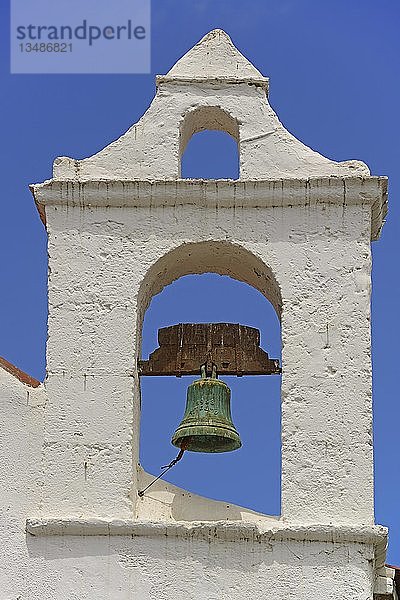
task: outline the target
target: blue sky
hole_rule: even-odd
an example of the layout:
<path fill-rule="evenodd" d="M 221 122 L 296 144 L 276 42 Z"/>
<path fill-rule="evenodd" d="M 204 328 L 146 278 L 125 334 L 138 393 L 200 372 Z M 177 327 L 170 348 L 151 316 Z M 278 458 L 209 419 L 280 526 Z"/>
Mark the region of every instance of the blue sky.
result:
<path fill-rule="evenodd" d="M 398 164 L 399 128 L 399 2 L 392 0 L 354 2 L 309 0 L 192 0 L 152 0 L 152 73 L 148 75 L 9 75 L 9 19 L 7 2 L 1 4 L 0 92 L 2 209 L 1 234 L 0 355 L 41 380 L 45 373 L 47 240 L 27 186 L 50 177 L 53 157 L 64 155 L 81 158 L 92 154 L 124 132 L 146 110 L 154 94 L 154 74 L 165 73 L 179 57 L 209 30 L 219 26 L 228 32 L 237 46 L 270 80 L 270 101 L 287 129 L 308 145 L 334 160 L 361 159 L 369 165 L 373 174 L 390 176 L 390 210 L 381 240 L 373 245 L 373 341 L 376 497 L 376 521 L 391 526 L 389 561 L 400 564 L 400 536 L 399 435 L 398 346 L 399 332 L 399 173 Z M 239 503 L 267 512 L 279 512 L 279 386 L 278 378 L 246 378 L 228 381 L 233 391 L 233 414 L 245 443 L 242 450 L 225 456 L 190 456 L 171 472 L 170 480 L 200 493 Z M 263 345 L 274 357 L 279 355 L 279 328 L 273 310 L 255 290 L 216 275 L 180 279 L 152 301 L 144 325 L 144 354 L 154 349 L 157 327 L 181 321 L 236 321 L 261 328 Z M 174 455 L 168 440 L 183 411 L 185 389 L 190 380 L 148 379 L 143 383 L 142 463 L 154 473 Z M 185 174 L 212 176 L 234 175 L 236 169 L 233 143 L 217 134 L 194 137 L 184 161 Z M 155 421 L 154 413 L 161 409 L 161 417 Z M 154 424 L 156 441 L 149 433 Z"/>

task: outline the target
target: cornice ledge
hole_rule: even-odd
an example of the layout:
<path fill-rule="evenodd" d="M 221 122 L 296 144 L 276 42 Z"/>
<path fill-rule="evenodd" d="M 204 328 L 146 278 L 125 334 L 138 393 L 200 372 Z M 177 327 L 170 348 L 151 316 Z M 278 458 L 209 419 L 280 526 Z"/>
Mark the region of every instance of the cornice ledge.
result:
<path fill-rule="evenodd" d="M 230 84 L 238 85 L 239 84 L 252 85 L 263 88 L 268 96 L 269 88 L 269 79 L 266 77 L 239 77 L 241 78 L 230 76 L 216 76 L 212 77 L 200 76 L 191 77 L 179 76 L 157 75 L 156 78 L 156 87 L 158 88 L 163 84 L 168 84 L 184 86 L 187 85 L 194 85 L 198 84 L 214 86 Z"/>
<path fill-rule="evenodd" d="M 153 180 L 49 180 L 41 184 L 35 184 L 30 187 L 40 214 L 44 221 L 45 206 L 59 205 L 83 207 L 146 207 L 190 205 L 206 208 L 214 207 L 223 208 L 263 208 L 305 206 L 314 206 L 325 204 L 349 205 L 354 204 L 366 204 L 371 206 L 371 240 L 378 239 L 387 211 L 387 178 L 374 176 L 360 177 L 330 177 L 299 179 L 290 178 L 273 180 L 196 180 L 189 179 Z"/>
<path fill-rule="evenodd" d="M 196 521 L 190 522 L 162 522 L 91 518 L 87 519 L 65 518 L 33 519 L 27 519 L 26 526 L 27 533 L 34 536 L 50 536 L 59 535 L 82 536 L 104 536 L 159 537 L 169 537 L 185 539 L 196 539 L 208 541 L 215 539 L 226 541 L 249 541 L 270 543 L 278 541 L 313 541 L 337 543 L 356 543 L 372 545 L 384 552 L 386 548 L 388 530 L 382 526 L 360 526 L 315 524 L 305 525 L 281 523 L 277 524 L 223 521 L 207 522 Z"/>

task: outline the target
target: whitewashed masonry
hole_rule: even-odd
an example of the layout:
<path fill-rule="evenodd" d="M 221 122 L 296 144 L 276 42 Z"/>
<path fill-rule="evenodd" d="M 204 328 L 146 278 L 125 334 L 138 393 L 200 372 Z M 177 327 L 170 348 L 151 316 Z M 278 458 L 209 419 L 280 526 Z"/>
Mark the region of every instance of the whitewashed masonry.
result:
<path fill-rule="evenodd" d="M 46 382 L 32 392 L 27 385 L 0 371 L 7 399 L 0 424 L 5 433 L 19 423 L 2 450 L 2 485 L 11 490 L 0 524 L 8 543 L 0 576 L 6 598 L 149 600 L 186 598 L 216 600 L 308 598 L 362 600 L 376 596 L 394 598 L 393 575 L 384 568 L 387 529 L 374 524 L 370 330 L 371 240 L 378 239 L 387 206 L 387 181 L 370 175 L 367 165 L 358 161 L 334 162 L 311 150 L 286 131 L 268 103 L 268 82 L 234 46 L 223 30 L 211 31 L 164 76 L 157 77 L 157 94 L 147 113 L 120 138 L 95 155 L 82 161 L 64 157 L 55 160 L 53 179 L 31 187 L 49 235 L 49 310 Z M 143 316 L 151 298 L 179 276 L 213 271 L 254 285 L 273 304 L 282 322 L 282 513 L 278 518 L 194 496 L 165 483 L 158 483 L 147 496 L 139 498 L 136 491 L 150 478 L 139 466 L 140 393 L 137 363 L 140 353 Z M 240 154 L 240 180 L 181 180 L 180 159 L 191 135 L 205 129 L 223 129 L 237 140 Z M 17 491 L 14 473 L 21 472 Z"/>

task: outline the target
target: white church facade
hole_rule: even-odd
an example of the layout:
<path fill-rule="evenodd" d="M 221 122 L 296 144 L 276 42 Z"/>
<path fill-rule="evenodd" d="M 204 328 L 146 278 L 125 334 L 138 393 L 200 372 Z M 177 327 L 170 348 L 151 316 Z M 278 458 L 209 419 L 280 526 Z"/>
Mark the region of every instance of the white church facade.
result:
<path fill-rule="evenodd" d="M 236 48 L 223 30 L 211 31 L 158 80 L 155 98 L 143 117 L 116 141 L 84 161 L 63 157 L 55 159 L 52 180 L 32 186 L 33 196 L 48 234 L 49 302 L 46 381 L 37 382 L 5 361 L 1 362 L 0 479 L 2 557 L 0 565 L 0 600 L 178 600 L 262 600 L 396 600 L 395 570 L 385 566 L 388 529 L 374 523 L 371 345 L 370 332 L 371 242 L 378 240 L 387 210 L 387 179 L 370 175 L 367 165 L 358 161 L 334 162 L 307 147 L 284 129 L 268 102 L 268 81 Z M 280 516 L 270 516 L 196 496 L 160 480 L 143 497 L 137 493 L 153 479 L 139 465 L 141 333 L 144 314 L 153 296 L 180 276 L 211 272 L 229 276 L 255 287 L 273 304 L 282 324 L 282 503 Z M 206 129 L 224 130 L 238 142 L 240 171 L 238 180 L 182 180 L 180 160 L 191 135 Z"/>

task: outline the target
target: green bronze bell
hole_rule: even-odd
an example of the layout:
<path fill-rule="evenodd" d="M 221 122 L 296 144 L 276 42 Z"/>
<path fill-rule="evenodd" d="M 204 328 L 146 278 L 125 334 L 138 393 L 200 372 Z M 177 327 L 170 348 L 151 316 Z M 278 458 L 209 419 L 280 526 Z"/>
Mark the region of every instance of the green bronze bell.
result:
<path fill-rule="evenodd" d="M 214 365 L 211 378 L 206 376 L 206 369 L 204 365 L 201 369 L 201 379 L 195 381 L 188 387 L 186 409 L 182 420 L 171 440 L 174 445 L 184 450 L 209 453 L 226 452 L 235 450 L 241 447 L 241 441 L 238 433 L 233 424 L 230 409 L 230 389 L 225 383 L 217 379 L 216 370 Z"/>

